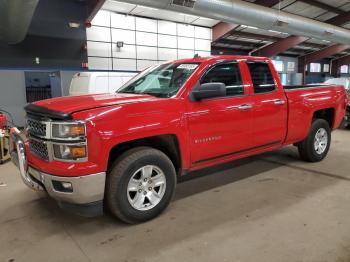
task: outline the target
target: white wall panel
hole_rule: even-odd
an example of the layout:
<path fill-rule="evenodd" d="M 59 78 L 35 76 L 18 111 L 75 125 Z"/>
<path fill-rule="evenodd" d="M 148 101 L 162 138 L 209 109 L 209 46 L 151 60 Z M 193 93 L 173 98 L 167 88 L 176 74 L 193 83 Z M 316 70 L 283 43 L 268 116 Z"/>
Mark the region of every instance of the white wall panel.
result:
<path fill-rule="evenodd" d="M 136 60 L 132 59 L 120 59 L 114 58 L 113 61 L 113 70 L 126 70 L 135 71 L 137 70 L 136 65 Z"/>
<path fill-rule="evenodd" d="M 177 24 L 177 34 L 180 36 L 194 37 L 194 26 L 190 25 L 182 24 Z"/>
<path fill-rule="evenodd" d="M 152 32 L 157 33 L 157 20 L 149 19 L 144 18 L 136 17 L 136 30 L 139 31 Z"/>
<path fill-rule="evenodd" d="M 178 37 L 178 48 L 181 49 L 190 49 L 194 50 L 194 38 L 182 37 Z"/>
<path fill-rule="evenodd" d="M 107 42 L 111 42 L 110 28 L 109 28 L 93 26 L 91 28 L 87 28 L 86 30 L 87 34 L 87 40 Z"/>
<path fill-rule="evenodd" d="M 128 16 L 111 12 L 105 10 L 101 10 L 94 19 L 92 27 L 87 29 L 87 43 L 90 68 L 95 69 L 106 70 L 111 69 L 112 65 L 111 61 L 113 58 L 113 70 L 141 70 L 160 61 L 174 60 L 180 58 L 192 58 L 196 52 L 201 56 L 206 56 L 210 55 L 211 46 L 212 30 L 208 28 L 168 21 L 151 19 L 129 15 Z M 124 46 L 118 49 L 115 44 L 119 41 L 124 41 Z"/>
<path fill-rule="evenodd" d="M 87 44 L 88 56 L 94 56 L 107 57 L 111 57 L 111 45 L 110 43 L 96 42 L 92 42 L 88 41 Z"/>
<path fill-rule="evenodd" d="M 117 48 L 117 46 L 114 42 L 112 45 L 112 47 L 113 57 L 122 58 L 129 58 L 136 59 L 136 46 L 134 45 L 125 45 L 121 48 Z"/>
<path fill-rule="evenodd" d="M 207 28 L 196 26 L 195 29 L 195 38 L 198 38 L 211 40 L 212 38 L 212 29 L 208 28 Z"/>
<path fill-rule="evenodd" d="M 177 48 L 177 38 L 176 36 L 164 35 L 158 35 L 158 46 L 160 47 L 164 47 Z"/>
<path fill-rule="evenodd" d="M 92 25 L 103 26 L 110 27 L 110 17 L 111 13 L 107 11 L 102 10 L 100 11 L 99 11 L 91 22 Z"/>
<path fill-rule="evenodd" d="M 118 14 L 112 13 L 111 16 L 111 26 L 115 28 L 120 28 L 124 29 L 135 30 L 135 17 L 133 16 L 127 16 L 122 14 Z"/>
<path fill-rule="evenodd" d="M 177 58 L 177 49 L 160 48 L 158 50 L 158 59 L 161 60 L 176 60 Z"/>
<path fill-rule="evenodd" d="M 159 64 L 158 63 L 158 61 L 142 60 L 138 60 L 137 63 L 137 69 L 138 71 L 142 71 L 147 68 L 151 66 Z"/>
<path fill-rule="evenodd" d="M 142 59 L 157 60 L 157 47 L 153 47 L 137 46 L 137 57 L 138 59 Z"/>
<path fill-rule="evenodd" d="M 112 41 L 116 43 L 118 41 L 122 41 L 126 44 L 135 44 L 135 31 L 120 29 L 112 29 Z"/>
<path fill-rule="evenodd" d="M 112 59 L 110 58 L 102 58 L 92 57 L 88 57 L 88 61 L 89 69 L 100 70 L 112 70 Z"/>
<path fill-rule="evenodd" d="M 210 51 L 211 49 L 211 42 L 210 40 L 196 39 L 195 40 L 195 50 L 197 50 Z"/>
<path fill-rule="evenodd" d="M 139 45 L 156 46 L 157 46 L 157 34 L 152 33 L 136 32 L 136 44 Z"/>
<path fill-rule="evenodd" d="M 178 52 L 178 59 L 189 58 L 193 58 L 195 53 L 194 54 L 194 50 L 183 50 L 179 49 Z"/>
<path fill-rule="evenodd" d="M 158 22 L 158 32 L 159 34 L 163 34 L 176 35 L 177 33 L 177 24 L 173 22 L 170 22 L 161 20 L 159 21 Z"/>

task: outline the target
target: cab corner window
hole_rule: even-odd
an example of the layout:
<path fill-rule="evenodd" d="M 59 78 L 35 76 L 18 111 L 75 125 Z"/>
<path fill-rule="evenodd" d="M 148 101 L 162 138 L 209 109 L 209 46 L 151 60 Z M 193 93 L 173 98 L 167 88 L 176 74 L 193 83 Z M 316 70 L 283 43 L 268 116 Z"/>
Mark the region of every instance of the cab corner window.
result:
<path fill-rule="evenodd" d="M 268 64 L 265 62 L 248 62 L 248 66 L 250 71 L 251 76 L 254 89 L 254 93 L 258 94 L 271 92 L 275 90 L 276 88 L 273 76 L 270 69 Z"/>
<path fill-rule="evenodd" d="M 201 84 L 218 82 L 226 84 L 226 96 L 235 96 L 244 95 L 244 88 L 238 63 L 234 62 L 226 63 L 217 65 L 210 69 L 204 76 L 201 81 Z"/>

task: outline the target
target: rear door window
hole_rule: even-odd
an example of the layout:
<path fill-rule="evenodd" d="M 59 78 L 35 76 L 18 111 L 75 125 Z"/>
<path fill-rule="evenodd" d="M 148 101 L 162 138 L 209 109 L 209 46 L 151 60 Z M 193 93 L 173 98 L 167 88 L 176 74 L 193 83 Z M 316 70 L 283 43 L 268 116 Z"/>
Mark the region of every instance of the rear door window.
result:
<path fill-rule="evenodd" d="M 254 93 L 258 94 L 271 92 L 275 90 L 276 90 L 275 82 L 272 73 L 268 64 L 269 63 L 263 62 L 247 62 L 251 76 L 252 82 L 253 83 Z"/>
<path fill-rule="evenodd" d="M 211 83 L 215 82 L 224 83 L 226 86 L 226 96 L 235 96 L 244 95 L 244 85 L 243 85 L 240 71 L 238 63 L 234 62 L 230 62 L 228 63 L 224 63 L 216 65 L 207 72 L 201 80 L 201 84 L 207 83 Z"/>

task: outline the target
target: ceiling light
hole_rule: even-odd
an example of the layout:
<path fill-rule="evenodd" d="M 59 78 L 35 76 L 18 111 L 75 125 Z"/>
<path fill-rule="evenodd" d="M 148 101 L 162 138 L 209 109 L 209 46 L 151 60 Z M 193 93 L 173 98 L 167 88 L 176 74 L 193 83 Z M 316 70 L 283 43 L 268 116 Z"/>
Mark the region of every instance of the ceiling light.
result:
<path fill-rule="evenodd" d="M 272 30 L 267 30 L 272 33 L 276 33 L 281 34 L 288 35 L 288 33 L 278 31 Z"/>
<path fill-rule="evenodd" d="M 159 9 L 145 6 L 139 6 L 141 7 L 148 10 L 159 10 Z"/>
<path fill-rule="evenodd" d="M 72 22 L 70 22 L 68 23 L 70 28 L 79 28 L 80 27 L 80 23 Z"/>

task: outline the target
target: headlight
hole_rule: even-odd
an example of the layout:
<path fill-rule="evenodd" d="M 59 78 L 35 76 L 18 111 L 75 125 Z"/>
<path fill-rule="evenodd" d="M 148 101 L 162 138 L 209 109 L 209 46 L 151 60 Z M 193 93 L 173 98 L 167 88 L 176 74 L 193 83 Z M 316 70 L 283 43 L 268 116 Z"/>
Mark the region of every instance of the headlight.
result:
<path fill-rule="evenodd" d="M 55 138 L 62 139 L 78 139 L 86 136 L 86 132 L 85 123 L 81 122 L 74 122 L 70 123 L 53 123 L 52 126 L 52 138 L 55 139 Z"/>
<path fill-rule="evenodd" d="M 87 150 L 86 145 L 76 145 L 54 144 L 53 147 L 54 155 L 56 159 L 67 160 L 76 160 L 83 159 L 87 157 Z"/>

